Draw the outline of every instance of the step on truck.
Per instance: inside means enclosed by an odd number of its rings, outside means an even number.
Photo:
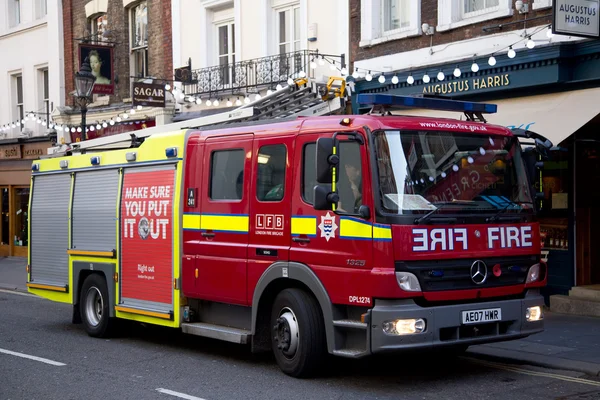
[[[318,372],[327,354],[358,359],[373,354],[425,349],[464,350],[470,345],[522,338],[543,331],[543,298],[539,291],[547,282],[547,267],[540,259],[540,235],[531,176],[549,144],[541,138],[486,123],[484,114],[497,112],[495,105],[432,98],[360,94],[357,101],[373,108],[368,114],[304,116],[203,125],[153,134],[139,132],[110,145],[108,139],[32,162],[27,286],[30,293],[73,306],[73,322],[80,322],[92,337],[108,337],[120,318],[179,329],[189,334],[249,345],[251,352],[272,351],[282,372],[300,378]],[[396,115],[407,106],[464,113],[466,120]],[[526,148],[519,140],[535,139],[534,145]]]

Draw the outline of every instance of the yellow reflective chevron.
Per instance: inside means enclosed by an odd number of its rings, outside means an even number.
[[[345,239],[358,239],[363,240],[372,238],[372,225],[356,219],[348,217],[340,217],[340,238]]]
[[[293,216],[291,219],[291,235],[306,235],[312,237],[316,237],[317,225],[317,218],[314,216]]]

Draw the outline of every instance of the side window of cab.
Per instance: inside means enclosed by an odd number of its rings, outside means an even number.
[[[267,145],[260,147],[257,158],[258,168],[256,191],[256,196],[259,201],[264,202],[278,202],[283,200],[285,192],[285,179],[287,159],[286,145],[280,144],[276,145]]]

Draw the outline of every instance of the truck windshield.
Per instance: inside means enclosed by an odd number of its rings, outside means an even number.
[[[517,138],[507,136],[436,131],[407,131],[389,130],[374,133],[381,202],[383,212],[397,214],[423,214],[442,207],[447,212],[489,213],[506,212],[521,212],[532,209],[532,200],[525,169],[521,157],[521,151]]]

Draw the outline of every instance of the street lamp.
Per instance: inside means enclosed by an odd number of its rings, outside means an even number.
[[[91,95],[96,78],[92,73],[89,63],[89,57],[86,57],[80,70],[75,74],[76,96],[76,100],[81,109],[81,117],[82,139],[83,141],[87,139],[86,128],[86,118],[87,106],[91,99]]]

